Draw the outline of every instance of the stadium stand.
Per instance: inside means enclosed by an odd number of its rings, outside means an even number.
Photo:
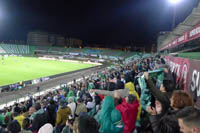
[[[138,60],[133,60],[127,64],[121,64],[109,67],[100,72],[94,73],[90,76],[79,81],[74,80],[70,85],[61,85],[61,88],[47,93],[42,93],[42,96],[36,97],[29,96],[26,102],[15,103],[15,105],[4,108],[0,113],[0,132],[4,132],[7,128],[9,132],[17,133],[21,131],[25,132],[52,133],[54,132],[59,133],[68,133],[72,132],[87,133],[102,133],[106,132],[117,133],[147,132],[151,133],[155,132],[170,133],[180,133],[181,128],[179,126],[178,120],[171,109],[175,109],[179,112],[188,107],[193,109],[194,103],[190,94],[180,89],[176,90],[175,84],[173,79],[169,79],[170,71],[166,71],[167,67],[164,67],[160,58],[148,58],[149,60],[139,58]],[[163,87],[161,90],[157,89],[156,84]],[[191,127],[197,130],[199,129],[199,126]],[[152,101],[152,95],[157,99]],[[163,127],[161,128],[155,128],[157,127]],[[172,76],[171,78],[176,78]]]
[[[6,52],[0,45],[0,54],[5,54]]]
[[[11,54],[17,54],[28,55],[30,53],[29,50],[29,45],[22,45],[18,44],[20,45],[14,44],[0,44],[1,49],[3,49],[4,53]]]

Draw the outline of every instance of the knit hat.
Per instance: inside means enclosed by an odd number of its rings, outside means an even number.
[[[53,133],[53,126],[49,123],[46,124],[39,129],[38,133]]]

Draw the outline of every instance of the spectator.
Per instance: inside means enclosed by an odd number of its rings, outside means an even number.
[[[126,100],[125,102],[125,99],[123,103],[118,105],[116,108],[119,112],[120,110],[120,112],[122,116],[122,122],[123,120],[125,127],[124,125],[123,133],[132,133],[135,127],[136,122],[137,118],[139,103],[134,95],[130,94]]]
[[[80,117],[79,115],[77,129],[75,132],[78,133],[99,133],[99,125],[95,119],[94,118],[87,115],[81,115]],[[72,124],[68,121],[67,120],[66,125],[63,129],[62,133],[70,133],[70,129],[74,129],[73,128]]]
[[[75,117],[78,118],[80,114],[85,112],[86,113],[87,113],[87,109],[84,103],[83,104],[83,100],[80,98],[78,99],[77,100],[77,107],[75,113]]]
[[[151,114],[150,119],[152,126],[154,132],[159,133],[165,132],[176,133],[180,132],[180,128],[178,124],[178,121],[175,115],[181,109],[188,106],[192,106],[194,105],[193,100],[190,95],[186,92],[182,91],[174,91],[170,100],[171,100],[171,105],[174,110],[163,110],[167,108],[163,108],[164,104],[163,106],[160,101],[156,101],[156,108],[154,108],[152,107],[147,110],[151,110],[150,113]]]
[[[124,84],[121,80],[120,76],[117,76],[116,89],[124,89]]]
[[[33,132],[37,132],[42,126],[48,122],[48,116],[47,112],[44,111],[41,107],[40,103],[36,103],[34,106],[34,107],[36,111],[36,112],[33,113],[30,118],[32,121],[32,126],[31,131]],[[34,119],[31,119],[32,118]]]
[[[53,126],[49,123],[46,124],[39,129],[38,133],[53,133]]]
[[[61,100],[59,104],[59,108],[57,112],[56,123],[56,129],[57,133],[60,133],[65,125],[66,121],[67,121],[69,116],[71,113],[71,111],[69,107],[67,106],[66,105],[65,101]]]
[[[22,123],[24,118],[26,118],[20,113],[22,112],[20,108],[18,106],[14,108],[14,114],[13,112],[14,119],[18,121],[21,127],[22,127]]]
[[[56,110],[57,106],[53,99],[50,99],[49,105],[47,106],[47,110],[49,117],[49,123],[50,123],[54,126],[55,126],[56,120]]]
[[[184,133],[200,133],[200,109],[190,106],[188,107],[186,107],[178,112],[176,115],[177,116],[180,128],[180,131]]]
[[[70,108],[71,112],[72,118],[74,118],[74,115],[76,107],[76,103],[74,101],[73,97],[69,97],[68,100],[68,105],[66,105]]]
[[[25,118],[23,121],[22,126],[23,131],[27,131],[30,130],[31,123],[30,122],[29,118]]]
[[[7,128],[8,129],[8,133],[20,133],[21,131],[21,127],[18,121],[14,120],[16,121],[12,121],[11,124],[10,122]]]
[[[194,104],[193,100],[190,94],[186,92],[181,90],[176,90],[178,91],[174,91],[170,100],[171,102],[171,106],[174,110],[178,110],[182,109],[187,106],[193,106]]]
[[[123,131],[124,126],[121,120],[121,115],[119,111],[115,109],[114,103],[114,99],[110,96],[107,96],[104,100],[102,106],[102,108],[100,114],[100,133],[112,133],[110,132],[118,133],[122,133]]]

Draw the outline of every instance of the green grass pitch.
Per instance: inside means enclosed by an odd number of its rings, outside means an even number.
[[[53,75],[61,73],[73,71],[90,67],[94,66],[96,65],[89,64],[77,63],[65,62],[61,61],[45,60],[40,59],[31,57],[14,57],[9,56],[11,57],[4,57],[4,59],[3,60],[1,56],[0,59],[0,86],[6,85],[19,82],[22,81],[30,80]]]

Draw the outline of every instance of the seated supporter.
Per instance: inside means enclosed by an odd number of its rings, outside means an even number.
[[[120,104],[117,106],[116,107],[117,110],[120,111],[120,112],[122,116],[122,122],[123,120],[125,127],[124,125],[123,133],[132,133],[135,127],[136,122],[137,118],[138,111],[139,105],[139,103],[134,95],[133,96],[132,94],[128,96],[126,100],[124,100],[122,104]]]
[[[199,109],[195,107],[189,106],[190,107],[186,107],[178,112],[176,115],[177,116],[180,128],[180,131],[184,133],[200,133],[200,109]]]

